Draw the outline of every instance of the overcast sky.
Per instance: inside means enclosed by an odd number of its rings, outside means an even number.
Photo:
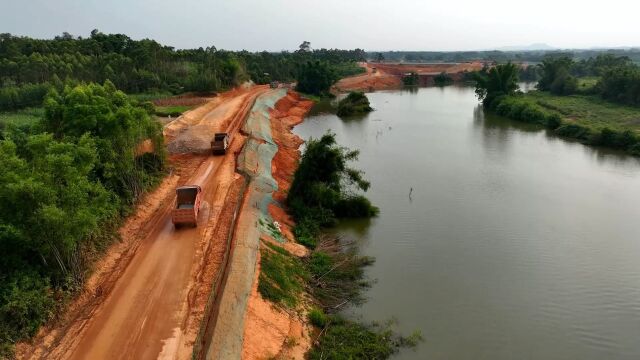
[[[50,38],[65,31],[86,37],[94,27],[105,33],[124,33],[135,39],[150,38],[177,48],[190,48],[211,46],[233,50],[293,50],[304,40],[310,41],[313,48],[363,48],[367,50],[473,50],[542,43],[561,48],[640,46],[640,0],[546,0],[524,1],[502,0],[319,0],[48,0],[0,0],[0,31],[40,38]]]

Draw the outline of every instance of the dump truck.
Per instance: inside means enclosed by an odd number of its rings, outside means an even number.
[[[214,138],[211,143],[212,154],[216,155],[219,154],[225,154],[230,144],[230,137],[228,133],[215,133]]]
[[[180,225],[189,224],[193,226],[197,226],[197,219],[201,203],[201,194],[202,190],[200,186],[196,185],[187,185],[176,188],[176,203],[172,213],[172,222],[176,227]]]

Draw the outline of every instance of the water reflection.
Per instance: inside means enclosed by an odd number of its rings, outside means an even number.
[[[357,167],[365,171],[372,186],[367,195],[382,210],[379,217],[370,221],[343,222],[336,231],[351,238],[361,238],[362,253],[376,257],[376,262],[366,273],[379,281],[368,292],[369,302],[353,311],[367,321],[383,321],[395,316],[405,334],[420,328],[427,340],[417,351],[399,354],[398,359],[512,360],[521,358],[563,360],[640,359],[640,342],[636,341],[640,327],[640,219],[640,162],[622,154],[563,140],[539,126],[503,119],[483,112],[471,88],[451,87],[441,89],[423,88],[415,92],[378,92],[368,95],[376,111],[358,121],[344,121],[331,114],[308,118],[296,131],[302,138],[318,137],[331,128],[341,145],[362,151]]]

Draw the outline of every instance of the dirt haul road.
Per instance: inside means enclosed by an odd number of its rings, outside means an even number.
[[[235,153],[241,150],[245,138],[238,133],[233,139],[230,150],[225,156],[194,155],[202,146],[202,139],[211,139],[213,132],[223,129],[236,129],[247,116],[257,96],[268,91],[268,87],[254,87],[227,93],[188,113],[173,126],[166,129],[169,148],[177,141],[181,142],[176,149],[187,153],[170,156],[175,170],[146,200],[124,226],[138,231],[120,231],[124,242],[114,245],[98,265],[84,292],[71,305],[68,312],[59,321],[44,328],[31,344],[21,344],[16,351],[19,358],[40,359],[191,359],[191,350],[197,336],[214,276],[221,268],[226,255],[225,239],[232,230],[234,204],[228,202],[239,201],[241,182],[235,171]],[[204,199],[196,228],[174,228],[171,219],[175,185],[196,184],[202,186]],[[199,130],[193,134],[194,126]]]

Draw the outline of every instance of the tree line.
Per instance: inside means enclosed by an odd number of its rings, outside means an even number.
[[[531,101],[518,90],[518,67],[511,63],[506,63],[482,71],[476,74],[476,94],[486,108],[513,119],[542,125],[562,136],[576,139],[587,144],[618,148],[636,156],[640,156],[640,135],[633,129],[616,130],[606,126],[601,128],[564,120],[558,112],[546,109]],[[599,76],[599,81],[587,92],[606,100],[634,106],[640,105],[640,68],[627,58],[607,55],[600,55],[596,58],[578,62],[567,56],[548,57],[539,66],[541,76],[536,88],[541,91],[547,91],[555,95],[564,96],[579,93],[577,86],[578,79],[575,74],[579,71]]]
[[[69,81],[89,83],[93,82],[100,83],[109,80],[119,89],[129,93],[154,92],[162,91],[176,94],[189,91],[202,92],[215,91],[232,87],[250,79],[258,83],[267,83],[271,81],[291,81],[297,78],[300,66],[309,62],[321,62],[330,65],[338,76],[345,76],[360,71],[354,63],[365,58],[364,50],[310,49],[309,44],[297,51],[276,53],[262,52],[255,53],[246,51],[235,52],[217,49],[213,46],[204,48],[179,50],[148,39],[134,40],[123,34],[106,34],[94,29],[89,37],[83,38],[64,34],[53,39],[35,39],[7,34],[0,34],[0,110],[11,110],[40,104],[49,87]]]
[[[143,191],[159,181],[163,173],[165,155],[161,127],[150,115],[150,110],[132,101],[107,80],[103,85],[93,84],[64,87],[60,92],[54,89],[49,91],[44,102],[45,116],[35,124],[18,127],[10,123],[0,135],[0,256],[0,358],[10,355],[12,343],[33,335],[42,323],[53,316],[60,305],[82,284],[90,262],[115,239],[120,222]],[[152,141],[154,152],[139,154],[136,148],[144,140]]]

